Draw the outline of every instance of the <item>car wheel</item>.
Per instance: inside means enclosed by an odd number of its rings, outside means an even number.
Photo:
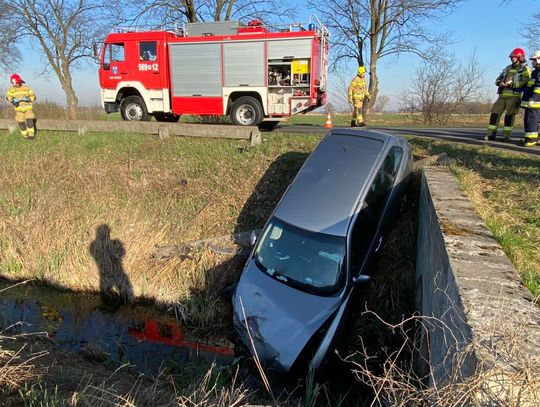
[[[126,98],[121,102],[120,108],[122,119],[126,121],[149,121],[150,117],[147,111],[145,104],[143,100],[140,96],[134,95]]]
[[[230,116],[232,121],[235,125],[248,126],[254,126],[259,124],[262,120],[263,113],[262,108],[258,100],[249,96],[245,96],[240,98],[233,104]]]

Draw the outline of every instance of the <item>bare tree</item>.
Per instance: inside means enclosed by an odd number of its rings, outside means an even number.
[[[329,0],[322,2],[315,0],[308,0],[308,4],[319,13],[332,33],[332,51],[334,58],[334,67],[343,61],[352,60],[356,61],[359,66],[367,64],[369,73],[369,91],[371,96],[370,105],[376,104],[379,81],[377,71],[379,60],[387,56],[405,53],[412,53],[424,58],[430,57],[423,49],[426,45],[441,45],[448,42],[448,35],[430,33],[426,27],[426,23],[432,22],[442,16],[463,0]]]
[[[5,10],[9,13],[8,22],[12,27],[17,27],[17,37],[22,38],[28,38],[36,47],[40,51],[45,63],[44,73],[51,69],[55,73],[66,96],[68,109],[68,117],[76,120],[78,101],[73,85],[72,72],[81,66],[82,62],[92,56],[92,44],[109,31],[112,20],[121,14],[107,0],[4,0]]]
[[[540,49],[540,45],[538,41],[540,37],[540,13],[536,13],[531,16],[530,21],[526,25],[526,27],[521,33],[526,39],[528,43],[527,45],[531,52],[533,52]]]
[[[419,117],[424,124],[434,124],[443,125],[447,123],[451,115],[457,112],[466,104],[483,96],[482,79],[482,71],[474,54],[468,57],[465,61],[457,62],[454,57],[439,51],[437,61],[429,66],[423,66],[418,68],[412,82],[412,88],[402,92],[400,109],[410,113],[415,117]]]
[[[385,109],[390,101],[390,97],[386,95],[380,95],[377,99],[376,103],[373,106],[373,111],[376,112],[382,113]]]
[[[136,4],[135,20],[142,21],[151,26],[168,26],[180,22],[219,21],[260,19],[266,22],[278,22],[280,17],[290,14],[290,8],[286,7],[286,2],[275,0],[160,0],[144,0]]]
[[[0,59],[0,70],[8,71],[13,69],[17,61],[20,57],[20,53],[16,47],[16,42],[17,38],[16,33],[16,28],[10,22],[11,12],[7,9],[5,0],[0,0],[0,8],[2,11],[2,17],[0,20],[0,55],[2,56]]]

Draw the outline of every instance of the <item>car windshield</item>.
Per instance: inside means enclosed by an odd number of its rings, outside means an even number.
[[[259,242],[254,255],[256,262],[262,270],[277,280],[302,290],[317,294],[329,294],[337,290],[342,279],[346,241],[344,237],[323,234],[306,231],[288,224],[274,217],[265,230]]]

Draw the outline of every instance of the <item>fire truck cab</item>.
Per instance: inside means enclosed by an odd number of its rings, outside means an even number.
[[[182,114],[199,115],[229,115],[234,124],[273,127],[280,121],[294,114],[305,113],[325,104],[328,66],[328,31],[321,23],[296,24],[277,31],[269,31],[260,21],[254,20],[245,26],[236,21],[186,24],[181,32],[165,31],[119,31],[107,35],[100,54],[99,76],[102,105],[107,113],[120,111],[123,120],[148,121],[153,115],[157,121],[177,122]]]

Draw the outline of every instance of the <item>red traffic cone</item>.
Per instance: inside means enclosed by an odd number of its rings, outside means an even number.
[[[331,128],[333,127],[331,119],[331,115],[329,112],[327,115],[327,119],[325,124],[324,127],[325,128]]]

